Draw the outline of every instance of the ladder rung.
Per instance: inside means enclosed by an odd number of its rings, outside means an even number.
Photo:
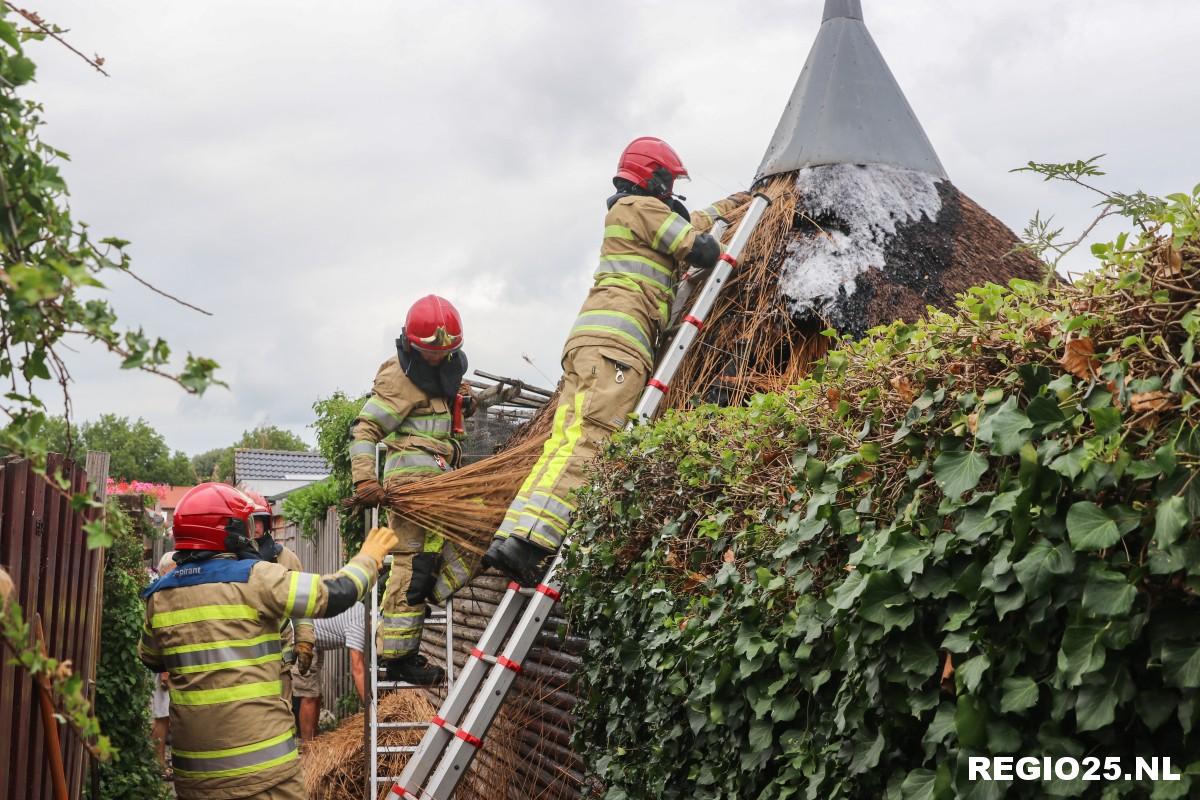
[[[402,746],[376,746],[376,752],[383,754],[406,753],[413,753],[418,749],[418,745],[406,745]]]
[[[379,722],[374,725],[380,729],[424,729],[428,726],[428,722]]]
[[[430,686],[414,684],[402,681],[387,681],[379,680],[375,686],[379,689],[420,689],[431,688]]]

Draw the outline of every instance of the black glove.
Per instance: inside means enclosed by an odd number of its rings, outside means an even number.
[[[418,605],[423,604],[434,588],[438,571],[441,565],[441,553],[423,552],[413,556],[412,569],[412,574],[405,598],[408,605]]]
[[[465,392],[460,395],[462,398],[462,413],[464,418],[469,418],[473,416],[478,409],[478,401],[472,393]]]

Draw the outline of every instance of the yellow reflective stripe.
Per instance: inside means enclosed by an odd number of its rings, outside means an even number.
[[[660,249],[659,245],[666,232],[675,220],[679,218],[678,214],[671,212],[666,218],[657,230],[652,240],[651,245],[656,250]]]
[[[299,586],[300,577],[302,573],[292,572],[290,575],[288,596],[286,606],[286,613],[288,617],[292,616],[292,610],[295,605],[295,601]]]
[[[623,261],[627,265],[632,262],[652,268],[640,274],[658,273],[670,281],[674,276],[674,268],[664,265],[648,257],[630,253],[601,256],[598,271],[603,271],[606,264],[622,265]],[[629,272],[631,268],[623,268],[621,265],[610,271],[619,272]]]
[[[540,487],[552,487],[564,469],[582,434],[583,419],[582,410],[585,398],[585,392],[577,392],[574,401],[573,418],[570,425],[566,428],[564,444],[549,462],[545,473],[539,483]]]
[[[186,691],[173,689],[169,691],[171,702],[183,705],[210,705],[282,694],[282,681],[275,681],[257,682],[222,689],[194,690]]]
[[[239,755],[256,751],[281,743],[293,737],[294,731],[290,728],[283,733],[270,739],[247,745],[219,750],[205,751],[189,751],[172,748],[172,754],[192,758],[218,758]]]
[[[444,541],[444,537],[438,533],[426,532],[423,544],[423,552],[428,553],[437,553],[442,551]]]
[[[150,626],[156,629],[180,624],[203,621],[242,619],[259,620],[259,611],[251,606],[240,604],[233,605],[212,605],[200,606],[174,611],[156,613],[151,617]]]
[[[194,771],[173,767],[173,772],[180,776],[190,778],[208,778],[233,777],[266,770],[279,765],[298,759],[298,750],[294,749],[284,755],[255,765],[214,771]]]
[[[627,227],[618,225],[607,225],[604,230],[604,238],[616,238],[626,240],[637,240],[631,229]]]
[[[172,674],[188,674],[257,665],[281,660],[281,652],[272,652],[272,653],[252,658],[234,660],[189,666],[174,666],[168,668]]]
[[[346,564],[337,573],[343,575],[351,579],[357,587],[359,598],[365,593],[369,579],[365,572],[358,565]]]
[[[306,618],[311,618],[315,611],[319,595],[320,585],[320,576],[316,574],[310,574],[311,582],[308,602],[303,617]]]
[[[167,648],[162,652],[166,654],[175,654],[202,651],[224,647],[249,646],[269,642],[278,638],[277,634],[270,633],[248,639],[232,639],[193,644],[180,645]]]
[[[681,242],[686,235],[693,227],[688,223],[685,223],[668,247],[669,251],[674,254],[678,248]]]

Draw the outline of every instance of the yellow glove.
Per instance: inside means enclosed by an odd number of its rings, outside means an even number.
[[[312,642],[298,642],[295,647],[297,656],[296,661],[297,667],[301,676],[307,676],[311,669],[314,657],[314,647]]]
[[[358,555],[366,555],[374,559],[378,567],[382,566],[384,557],[399,544],[398,538],[389,527],[373,528],[367,535]]]

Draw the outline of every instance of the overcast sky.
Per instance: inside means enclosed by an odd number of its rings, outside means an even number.
[[[103,78],[58,45],[29,45],[40,71],[30,93],[46,104],[46,140],[73,156],[65,169],[75,212],[96,234],[126,237],[139,275],[213,312],[209,318],[171,304],[127,279],[109,284],[121,317],[167,337],[175,349],[215,357],[230,388],[192,399],[165,381],[118,370],[112,358],[86,349],[71,359],[76,419],[108,412],[145,417],[176,447],[193,453],[225,444],[258,423],[278,424],[312,440],[310,404],[337,389],[362,392],[391,351],[409,303],[430,291],[448,296],[463,312],[472,366],[549,385],[559,376],[558,352],[590,282],[616,155],[635,135],[660,135],[679,151],[694,178],[686,190],[693,208],[748,186],[821,23],[822,0],[534,2],[329,2],[245,0],[195,3],[76,0],[30,1],[80,49],[101,54],[112,77]],[[865,21],[955,184],[1016,230],[1039,208],[1075,231],[1089,219],[1091,197],[1007,171],[1029,160],[1067,160],[1105,153],[1106,188],[1184,191],[1200,180],[1200,99],[1194,54],[1200,4],[1183,0],[972,0],[863,0]]]

